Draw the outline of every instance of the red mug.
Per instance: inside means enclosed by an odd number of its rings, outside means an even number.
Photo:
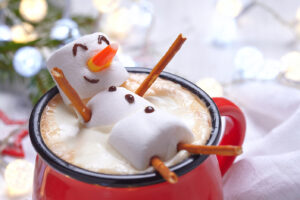
[[[42,139],[39,126],[42,113],[47,104],[58,92],[57,87],[54,87],[43,96],[35,106],[30,117],[29,128],[31,141],[38,154],[36,159],[34,175],[34,181],[33,200],[79,200],[86,199],[91,200],[95,199],[116,200],[128,199],[133,200],[154,200],[165,199],[180,200],[184,199],[193,200],[205,199],[216,200],[223,200],[222,181],[222,177],[231,166],[235,158],[234,156],[196,155],[192,155],[187,159],[176,165],[169,168],[176,173],[179,177],[178,183],[174,184],[167,183],[158,173],[154,172],[132,175],[114,175],[98,173],[86,170],[66,162],[58,157],[48,149]],[[210,139],[208,140],[207,145],[217,145],[221,132],[221,116],[226,116],[226,126],[223,138],[220,143],[222,145],[236,145],[241,146],[243,143],[246,125],[244,116],[240,109],[234,104],[224,98],[215,98],[211,99],[205,92],[192,83],[178,76],[166,72],[162,72],[160,77],[174,82],[179,84],[199,97],[207,106],[211,115],[213,128]],[[130,73],[149,73],[151,70],[144,68],[126,68]]]

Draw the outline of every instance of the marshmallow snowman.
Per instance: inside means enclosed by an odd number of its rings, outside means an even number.
[[[50,72],[52,68],[57,67],[61,69],[69,83],[78,94],[81,99],[90,99],[86,105],[91,111],[91,119],[86,124],[87,127],[107,126],[113,126],[108,142],[138,170],[142,170],[148,167],[153,156],[157,156],[163,160],[168,160],[176,154],[178,143],[191,143],[194,139],[193,133],[189,129],[181,120],[165,112],[156,109],[150,102],[126,89],[119,86],[128,79],[128,73],[115,56],[118,48],[116,44],[111,44],[105,35],[101,33],[96,33],[84,36],[70,43],[53,53],[47,62],[47,67]],[[57,84],[64,102],[68,105],[70,102],[61,89]]]
[[[191,143],[194,139],[194,135],[183,122],[174,116],[163,111],[155,109],[152,107],[147,107],[144,109],[140,110],[118,122],[112,129],[108,142],[127,160],[138,170],[144,170],[149,166],[151,158],[154,156],[158,156],[161,160],[165,161],[176,155],[178,143]]]
[[[116,51],[117,47],[116,44],[111,44],[107,38],[103,33],[99,32],[84,36],[66,45],[53,53],[47,61],[47,67],[50,72],[52,68],[56,67],[60,68],[64,73],[66,78],[78,94],[81,99],[91,98],[100,91],[104,90],[113,85],[118,86],[120,85],[128,79],[128,73],[115,56],[107,66],[99,67],[90,61],[99,59],[98,54],[109,46]],[[70,104],[69,99],[64,94],[58,86],[59,89],[65,103]],[[109,58],[105,57],[103,58],[107,60]]]

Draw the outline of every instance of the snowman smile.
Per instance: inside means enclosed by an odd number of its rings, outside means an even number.
[[[86,77],[88,76],[83,76],[83,77],[87,82],[92,83],[94,84],[99,82],[99,79],[93,79]]]

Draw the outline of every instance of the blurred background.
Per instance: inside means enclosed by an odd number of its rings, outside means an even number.
[[[0,162],[1,169],[0,184],[0,199],[30,199],[30,184],[35,153],[30,144],[26,131],[26,124],[33,105],[54,84],[45,66],[46,61],[53,51],[83,35],[99,31],[103,32],[122,45],[117,55],[126,67],[147,67],[152,68],[168,48],[180,32],[189,39],[165,70],[181,76],[195,83],[213,97],[227,97],[243,109],[247,118],[248,128],[244,148],[245,154],[238,159],[233,168],[224,178],[224,190],[226,199],[247,199],[243,195],[247,194],[249,199],[275,199],[274,194],[279,199],[281,193],[287,192],[291,195],[283,199],[293,199],[300,196],[299,191],[294,188],[300,187],[299,181],[282,179],[273,180],[274,184],[268,193],[263,191],[252,193],[248,190],[233,190],[231,186],[246,184],[247,180],[252,180],[258,177],[265,169],[278,164],[281,169],[294,164],[300,164],[299,151],[300,138],[297,127],[300,123],[300,47],[300,2],[296,0],[213,0],[209,1],[151,0],[66,0],[62,1],[48,0],[0,0],[0,148],[2,155]],[[242,173],[245,168],[245,163],[250,163],[251,168],[256,175],[249,173],[242,182],[236,174]],[[293,163],[286,162],[286,167],[279,158],[269,157],[287,152],[292,158]],[[281,151],[271,151],[275,145],[281,145]],[[262,165],[259,156],[265,156],[263,160],[270,160]],[[271,180],[264,176],[263,183]],[[289,138],[282,142],[282,137]],[[285,132],[289,128],[289,135]],[[295,155],[289,153],[297,151]],[[299,169],[296,173],[300,175]]]

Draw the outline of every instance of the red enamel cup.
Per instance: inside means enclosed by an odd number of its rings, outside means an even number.
[[[207,199],[212,200],[223,200],[222,183],[222,175],[224,175],[234,161],[235,157],[228,157],[209,155],[193,155],[182,162],[170,168],[173,171],[179,176],[179,181],[175,184],[170,184],[164,181],[159,174],[154,172],[134,175],[113,175],[97,173],[83,169],[68,163],[58,157],[48,149],[42,139],[40,131],[40,121],[43,110],[47,104],[59,91],[54,87],[45,94],[39,101],[34,108],[31,115],[29,127],[31,141],[38,154],[36,160],[35,166],[33,200],[93,200],[93,199],[118,200],[128,199],[133,200],[166,200],[170,199],[175,200],[180,200],[184,199],[191,200]],[[230,101],[223,98],[211,98],[204,92],[194,84],[178,76],[163,71],[159,77],[170,80],[181,85],[199,97],[207,106],[211,115],[213,128],[210,139],[208,140],[207,145],[217,145],[221,133],[221,116],[226,116],[226,126],[223,138],[220,143],[222,145],[242,145],[244,140],[246,124],[244,116],[240,109]],[[132,73],[149,73],[150,69],[140,68],[128,68],[127,70]]]

